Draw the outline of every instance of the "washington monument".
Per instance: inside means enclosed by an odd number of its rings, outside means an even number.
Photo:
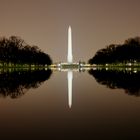
[[[68,50],[67,61],[68,63],[72,63],[73,62],[72,49],[72,31],[71,26],[69,26],[68,31]]]

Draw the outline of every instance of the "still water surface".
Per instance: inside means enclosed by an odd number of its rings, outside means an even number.
[[[73,73],[72,86],[72,106],[69,105],[68,84],[68,71],[57,71],[43,70],[41,71],[27,71],[1,72],[0,76],[0,137],[3,139],[32,139],[69,139],[86,139],[84,140],[93,139],[130,139],[134,139],[140,136],[140,72],[135,70],[136,71],[97,70],[90,70],[82,72],[69,70]]]

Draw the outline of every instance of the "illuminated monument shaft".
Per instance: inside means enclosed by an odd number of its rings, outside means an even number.
[[[69,26],[68,31],[68,50],[67,61],[68,63],[72,63],[73,62],[72,49],[72,31],[71,26]]]

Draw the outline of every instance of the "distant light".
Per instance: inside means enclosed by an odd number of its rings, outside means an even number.
[[[59,66],[58,71],[61,71],[61,68]]]
[[[128,62],[128,66],[131,66],[133,64],[129,63]]]
[[[132,71],[135,73],[137,73],[137,70]]]
[[[134,64],[135,63],[138,61],[134,60]]]
[[[58,65],[57,63],[57,66],[61,66],[60,62]]]

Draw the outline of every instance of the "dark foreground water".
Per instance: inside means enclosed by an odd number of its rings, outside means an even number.
[[[140,138],[140,72],[136,70],[120,71],[116,70],[92,70],[81,72],[68,70],[73,74],[73,87],[71,96],[68,95],[68,71],[61,71],[39,70],[37,71],[14,71],[10,72],[2,71],[0,73],[0,139],[36,139],[63,140],[61,139],[70,140],[83,140],[81,139],[90,140],[99,140],[103,139],[120,140]]]

